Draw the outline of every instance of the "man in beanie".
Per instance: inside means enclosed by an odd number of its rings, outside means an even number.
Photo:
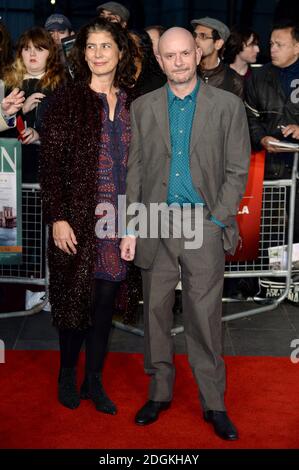
[[[107,18],[109,21],[114,22],[120,23],[123,28],[126,28],[129,20],[130,14],[129,10],[123,5],[117,2],[107,2],[102,4],[97,7],[97,12],[100,17]]]
[[[218,20],[210,17],[206,17],[204,18],[192,20],[191,23],[194,28],[194,32],[193,34],[197,45],[202,51],[202,57],[199,69],[203,80],[211,85],[231,92],[242,98],[243,98],[243,80],[236,72],[222,62],[222,52],[226,41],[230,35],[230,30],[225,24]]]
[[[71,23],[68,18],[61,14],[57,14],[55,13],[48,17],[45,23],[45,30],[49,31],[54,41],[58,45],[60,45],[62,39],[71,35],[74,34],[73,29]]]

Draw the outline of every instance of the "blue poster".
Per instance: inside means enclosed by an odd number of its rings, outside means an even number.
[[[21,164],[21,143],[16,139],[6,138],[0,139],[0,264],[11,265],[20,264],[22,261],[22,215],[21,211],[22,207],[21,203],[22,199]]]

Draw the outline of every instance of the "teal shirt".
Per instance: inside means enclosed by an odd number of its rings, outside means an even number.
[[[183,99],[177,97],[167,84],[169,121],[170,131],[171,146],[172,152],[168,187],[167,204],[176,203],[180,205],[187,203],[192,204],[200,204],[205,205],[205,202],[194,187],[190,169],[190,144],[193,121],[195,113],[197,96],[201,82],[198,80],[196,85],[192,92]],[[223,224],[212,217],[211,220],[224,228]]]

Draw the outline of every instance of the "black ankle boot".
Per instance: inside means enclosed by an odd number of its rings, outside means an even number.
[[[88,373],[83,382],[80,391],[80,399],[91,399],[95,406],[97,411],[100,411],[109,414],[116,415],[117,411],[116,405],[112,402],[106,394],[102,384],[102,379],[101,374],[97,373]]]
[[[76,409],[80,404],[80,398],[77,390],[76,383],[76,368],[61,368],[60,370],[58,382],[58,399],[61,404],[66,407],[72,409]]]

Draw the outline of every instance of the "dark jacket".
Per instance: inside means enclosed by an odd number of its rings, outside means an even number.
[[[261,144],[261,139],[266,136],[272,136],[277,139],[282,140],[284,139],[279,126],[291,124],[299,124],[299,103],[291,102],[291,96],[287,97],[281,85],[279,77],[279,69],[271,64],[270,62],[254,72],[246,82],[245,87],[245,103],[249,125],[252,146],[254,150],[260,150],[263,148]],[[265,178],[287,178],[290,176],[292,167],[292,159],[289,154],[281,153],[268,153],[266,158],[265,173]],[[289,141],[293,139],[288,138]]]
[[[244,82],[241,76],[239,75],[227,65],[220,61],[219,65],[213,69],[203,70],[199,67],[199,74],[203,81],[208,84],[232,93],[238,96],[243,100],[243,92]]]
[[[50,298],[54,325],[60,328],[85,329],[90,323],[91,293],[94,259],[96,251],[95,246],[95,239],[96,175],[98,158],[100,123],[100,101],[86,84],[77,84],[61,88],[49,99],[49,107],[45,114],[41,131],[40,181],[42,191],[43,209],[46,222],[50,224],[50,232],[48,250],[48,260],[50,272]],[[77,255],[69,255],[55,247],[51,231],[53,222],[59,220],[67,220],[75,232],[78,243]]]
[[[249,124],[251,139],[254,149],[259,150],[263,149],[260,143],[262,138],[268,135],[279,139],[283,138],[281,131],[278,127],[280,125],[299,124],[299,103],[292,103],[291,98],[286,96],[282,88],[279,78],[279,69],[269,63],[253,73],[246,83],[245,90],[245,103]]]

